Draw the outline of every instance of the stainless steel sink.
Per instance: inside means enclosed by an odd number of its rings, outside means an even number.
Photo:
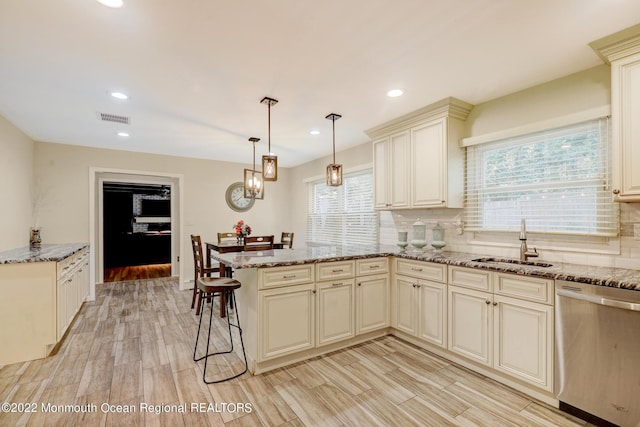
[[[486,257],[474,259],[471,261],[484,263],[505,264],[514,264],[535,267],[547,268],[553,266],[553,264],[538,262],[524,261],[516,259],[504,258]]]

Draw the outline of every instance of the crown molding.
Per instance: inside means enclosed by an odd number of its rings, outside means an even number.
[[[421,108],[417,110],[389,121],[373,128],[364,131],[372,140],[401,130],[405,130],[413,126],[420,124],[425,121],[448,117],[465,121],[469,115],[474,106],[473,105],[453,97],[449,97]]]
[[[605,63],[609,64],[614,61],[640,52],[640,24],[638,24],[590,43],[589,45]]]

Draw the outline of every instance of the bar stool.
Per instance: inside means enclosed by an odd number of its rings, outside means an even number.
[[[236,378],[248,371],[248,364],[240,324],[235,295],[234,291],[241,287],[241,283],[236,280],[227,277],[217,278],[202,277],[197,280],[197,286],[202,296],[200,301],[201,307],[199,324],[194,351],[193,360],[197,362],[203,359],[205,360],[203,375],[203,381],[207,384],[219,383]],[[201,357],[197,358],[197,352],[205,301],[215,294],[225,295],[230,307],[226,316],[231,347],[229,350],[209,353],[211,333],[211,328],[213,316],[213,303],[211,303],[209,325],[205,355]],[[232,376],[226,378],[210,381],[207,380],[206,375],[208,358],[212,356],[232,353],[234,350],[234,341],[231,326],[238,328],[245,366],[243,371]],[[230,321],[231,314],[230,310],[234,312],[236,317],[236,323],[234,324]],[[220,298],[221,304],[226,298]]]

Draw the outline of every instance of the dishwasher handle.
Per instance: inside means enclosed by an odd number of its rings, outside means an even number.
[[[640,312],[640,303],[635,303],[617,300],[596,296],[583,294],[561,289],[556,290],[557,295],[589,302],[605,306]]]

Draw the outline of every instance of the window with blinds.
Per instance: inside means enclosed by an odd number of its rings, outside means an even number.
[[[521,218],[526,218],[528,231],[567,234],[601,236],[616,236],[618,232],[618,205],[612,201],[610,188],[609,133],[608,118],[602,118],[553,129],[467,147],[466,158],[466,186],[465,193],[466,229],[489,231],[519,231]]]
[[[336,187],[327,186],[325,181],[314,182],[309,184],[310,190],[308,216],[308,240],[310,245],[368,245],[377,243],[378,235],[378,214],[373,208],[373,178],[372,169],[346,174],[343,178],[343,185]]]

